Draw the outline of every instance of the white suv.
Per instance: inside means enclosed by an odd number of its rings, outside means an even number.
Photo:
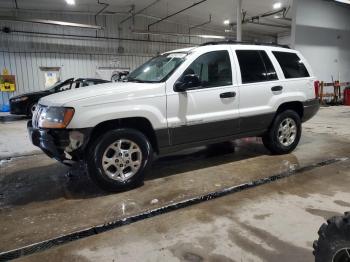
[[[319,103],[315,96],[314,84],[315,78],[309,65],[299,52],[284,47],[269,45],[245,44],[226,41],[208,43],[201,46],[167,52],[152,59],[132,72],[126,82],[104,84],[96,88],[92,87],[64,92],[42,98],[32,120],[28,122],[28,128],[33,144],[40,147],[47,155],[67,164],[79,161],[84,161],[93,180],[102,188],[111,191],[123,190],[134,186],[143,181],[145,169],[151,165],[153,153],[160,155],[190,147],[226,141],[242,137],[255,136],[262,137],[264,145],[274,154],[288,153],[295,149],[301,136],[301,123],[311,118],[319,110]]]

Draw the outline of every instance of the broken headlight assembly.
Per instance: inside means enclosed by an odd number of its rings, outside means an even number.
[[[66,128],[70,122],[73,117],[74,113],[74,109],[72,108],[58,107],[46,107],[41,110],[40,109],[40,114],[38,122],[38,127],[41,128],[55,128],[59,129]]]

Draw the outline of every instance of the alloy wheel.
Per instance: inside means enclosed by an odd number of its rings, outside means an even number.
[[[277,134],[279,142],[284,146],[288,147],[289,146],[295,141],[297,134],[297,126],[295,121],[291,118],[285,118],[280,124],[278,130],[278,134]]]
[[[134,142],[130,140],[126,139],[119,139],[107,147],[103,155],[102,160],[102,166],[105,173],[108,177],[114,180],[121,182],[125,182],[136,174],[140,168],[142,163],[142,153],[140,147]]]
[[[348,248],[344,248],[337,251],[332,260],[332,262],[350,262],[350,247]]]

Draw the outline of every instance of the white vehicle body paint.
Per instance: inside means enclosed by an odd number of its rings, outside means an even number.
[[[249,136],[254,135],[258,136],[267,130],[269,124],[280,106],[289,102],[307,103],[307,101],[315,100],[314,83],[315,79],[311,67],[300,53],[291,49],[274,46],[235,44],[214,44],[171,51],[164,54],[175,56],[179,53],[187,53],[185,59],[165,81],[157,83],[119,82],[87,87],[83,89],[77,89],[55,94],[42,98],[38,103],[43,106],[54,107],[70,107],[75,109],[74,116],[66,129],[80,129],[93,128],[106,121],[130,118],[145,118],[150,122],[154,131],[162,131],[163,140],[167,140],[165,147],[174,146],[200,141],[206,141],[220,137],[227,138],[231,135],[240,134],[241,138],[245,133]],[[175,84],[194,61],[203,55],[217,51],[227,51],[231,68],[232,80],[229,84],[222,86],[193,88],[182,92],[174,90]],[[241,71],[236,50],[257,50],[266,52],[275,70],[278,80],[251,83],[242,83]],[[289,79],[285,78],[282,68],[272,52],[296,53],[307,69],[309,76]],[[270,89],[277,86],[283,87],[281,91],[274,91]],[[228,97],[222,97],[222,94],[235,94]],[[315,109],[306,120],[313,116]],[[163,146],[160,141],[157,146]],[[304,108],[309,106],[303,104]]]

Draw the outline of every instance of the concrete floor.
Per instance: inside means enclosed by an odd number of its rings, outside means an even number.
[[[112,221],[196,196],[283,172],[290,172],[328,159],[341,158],[339,162],[319,167],[310,168],[293,176],[254,188],[141,221],[27,256],[19,260],[28,261],[235,261],[312,261],[312,243],[317,237],[317,230],[326,218],[350,210],[350,194],[349,190],[350,176],[350,138],[349,107],[322,108],[316,117],[304,125],[304,131],[300,145],[293,154],[281,156],[270,156],[257,138],[237,140],[232,146],[201,148],[157,160],[142,187],[119,194],[107,194],[99,190],[81,172],[74,172],[72,177],[65,176],[69,169],[41,154],[11,158],[0,163],[0,253]],[[23,134],[24,121],[0,124],[3,133],[11,125],[21,125]],[[26,155],[18,148],[16,155]]]
[[[31,144],[26,128],[26,125],[28,120],[27,117],[10,115],[9,113],[0,112],[0,160],[16,156],[23,156],[28,155],[37,154],[41,153],[41,150]]]

